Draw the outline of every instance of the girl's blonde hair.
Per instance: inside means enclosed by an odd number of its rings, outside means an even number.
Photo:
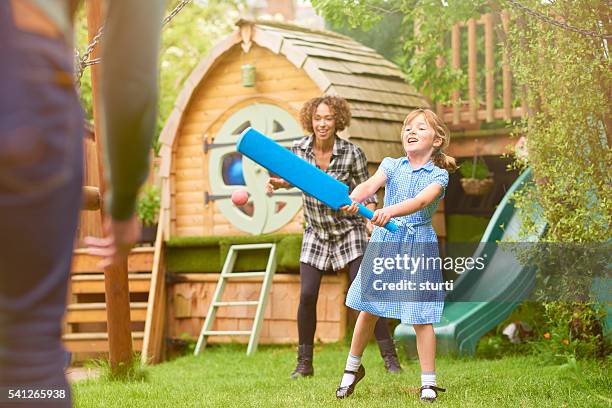
[[[419,108],[414,110],[408,114],[404,121],[402,129],[401,136],[403,138],[405,127],[416,117],[421,114],[425,117],[426,123],[433,128],[435,133],[434,138],[442,139],[442,143],[440,147],[435,148],[432,157],[432,162],[437,166],[453,173],[458,167],[454,158],[445,154],[443,151],[450,144],[450,133],[447,127],[440,117],[435,113],[428,109]]]

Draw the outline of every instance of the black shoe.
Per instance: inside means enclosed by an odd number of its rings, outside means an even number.
[[[402,370],[396,351],[394,343],[392,339],[378,341],[380,352],[384,362],[385,368],[389,373],[397,374],[401,372]]]
[[[297,364],[296,368],[293,371],[290,376],[291,379],[297,379],[305,377],[309,377],[314,375],[313,360],[313,345],[299,345],[298,349]]]
[[[420,387],[420,400],[423,401],[428,402],[432,402],[436,401],[437,396],[438,392],[444,392],[447,390],[446,389],[435,386],[427,385]],[[425,389],[430,389],[434,391],[435,395],[433,398],[429,398],[425,397],[422,396],[422,391]]]
[[[339,386],[336,391],[336,397],[339,399],[343,399],[349,396],[354,392],[356,385],[360,380],[364,378],[365,374],[365,368],[361,364],[357,372],[345,370],[344,373],[348,374],[352,374],[355,376],[353,381],[350,385],[343,387]]]

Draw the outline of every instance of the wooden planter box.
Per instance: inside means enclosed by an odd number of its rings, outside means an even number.
[[[197,339],[204,322],[219,276],[215,273],[203,273],[199,274],[178,274],[181,281],[171,284],[168,289],[168,336],[172,338],[186,337]],[[285,344],[298,342],[297,321],[297,312],[300,294],[300,276],[295,274],[275,274],[261,332],[260,344]],[[343,339],[346,331],[347,309],[344,303],[348,285],[348,278],[345,272],[338,275],[325,275],[322,280],[317,307],[318,320],[315,341],[326,342],[336,342]],[[213,330],[251,330],[255,306],[242,307],[225,307],[218,310]],[[261,283],[248,278],[240,279],[235,278],[227,282],[223,300],[257,300]],[[248,336],[211,336],[208,340],[212,343],[224,343],[231,342],[248,343]]]

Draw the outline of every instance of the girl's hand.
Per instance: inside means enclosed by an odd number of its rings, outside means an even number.
[[[378,209],[375,211],[373,216],[371,220],[372,223],[377,226],[383,227],[389,222],[392,217],[391,213],[388,208],[381,208],[383,209]]]
[[[285,180],[281,178],[277,177],[270,177],[267,182],[265,188],[266,192],[269,194],[273,193],[276,190],[282,188],[289,188],[290,184]]]
[[[350,214],[355,214],[358,212],[358,208],[357,203],[353,201],[352,204],[347,206],[347,205],[341,207],[340,209]]]

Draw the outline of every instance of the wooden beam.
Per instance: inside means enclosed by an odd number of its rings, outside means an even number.
[[[468,20],[468,93],[469,101],[470,123],[477,123],[478,100],[477,102],[477,55],[476,20],[472,18]]]
[[[82,197],[82,201],[81,210],[94,211],[101,209],[101,197],[99,188],[94,186],[83,186]]]
[[[101,258],[88,254],[85,249],[78,249],[74,251],[71,272],[73,274],[98,274],[103,272],[103,270],[97,266]],[[130,253],[128,257],[128,273],[141,272],[150,272],[152,269],[154,255],[153,254],[154,249],[150,247],[143,247],[139,248],[134,248]]]
[[[512,116],[512,81],[508,49],[509,45],[504,43],[504,49],[502,55],[502,76],[503,100],[504,120],[509,121]],[[501,18],[503,30],[507,35],[509,29],[509,15],[507,11],[503,11],[501,14]]]
[[[165,261],[164,256],[165,252],[163,227],[165,220],[166,213],[161,213],[156,236],[154,257],[151,278],[151,283],[149,291],[141,359],[141,364],[157,363],[162,360],[164,349],[165,318],[166,302],[166,290]]]
[[[479,154],[483,156],[490,155],[497,156],[510,153],[513,151],[512,147],[516,141],[516,139],[512,139],[509,135],[505,135],[492,135],[483,139],[477,139],[473,137],[456,138],[452,141],[447,150],[446,153],[455,158],[466,158],[473,157],[475,151],[478,151]]]
[[[490,13],[488,13],[483,16],[484,20],[485,36],[485,82],[486,114],[486,121],[491,123],[494,119],[493,115],[494,113],[495,95],[494,90],[495,86],[494,79],[495,70],[494,55],[494,43],[493,38],[494,34],[492,17]]]
[[[439,70],[443,69],[446,63],[446,62],[443,56],[438,56],[436,61],[436,65]],[[438,101],[437,101],[435,106],[436,112],[436,114],[440,116],[443,114],[443,110],[444,108],[442,102]]]
[[[451,36],[452,60],[452,65],[453,69],[459,70],[461,67],[461,40],[460,27],[457,23],[452,27]],[[457,125],[460,121],[460,107],[459,103],[460,95],[460,90],[455,90],[452,95],[452,123]]]
[[[105,273],[105,288],[107,309],[109,357],[111,369],[115,374],[120,374],[131,367],[133,358],[132,337],[130,326],[130,313],[129,292],[127,270],[127,258],[121,261],[119,265],[106,268]],[[102,165],[104,161],[102,157],[102,148],[103,144],[101,126],[101,105],[99,84],[101,64],[91,65],[92,85],[93,96],[92,100],[97,151],[100,179],[100,193],[104,195],[106,188]],[[102,0],[87,0],[87,13],[88,33],[90,42],[98,31],[104,20],[103,17],[104,13]],[[92,58],[99,57],[100,45],[93,50]],[[100,216],[104,217],[104,208],[102,207]]]

